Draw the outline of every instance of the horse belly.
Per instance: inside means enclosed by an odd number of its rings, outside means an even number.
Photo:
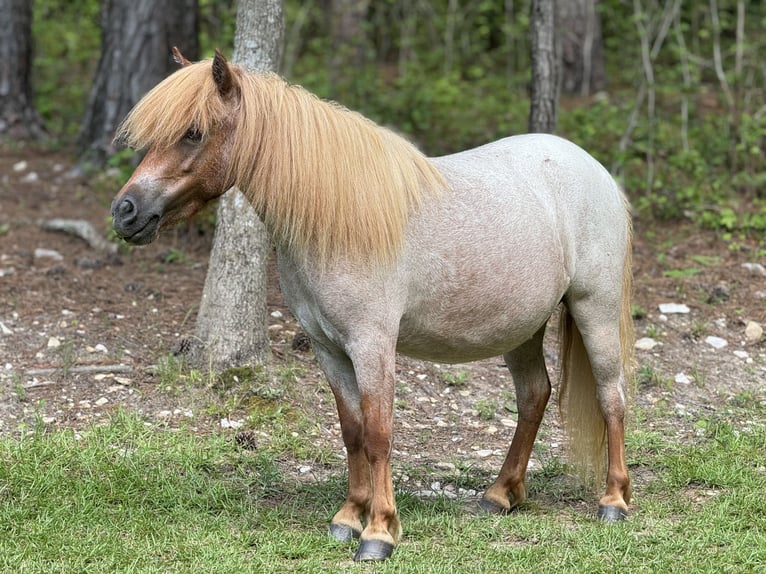
[[[497,356],[514,349],[530,339],[548,320],[560,301],[564,291],[566,278],[561,273],[542,286],[538,283],[530,283],[497,293],[478,284],[475,289],[443,293],[410,309],[402,316],[397,344],[397,351],[408,356],[445,363],[467,362]]]

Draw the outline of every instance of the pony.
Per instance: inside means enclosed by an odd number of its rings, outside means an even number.
[[[128,242],[141,245],[153,241],[161,230],[188,217],[232,187],[239,188],[263,220],[274,243],[284,299],[308,336],[334,395],[347,454],[348,487],[346,500],[331,520],[329,534],[341,541],[359,540],[354,560],[382,560],[390,557],[402,534],[392,483],[391,462],[396,353],[445,363],[464,362],[503,355],[512,376],[518,405],[518,425],[497,478],[483,494],[479,506],[491,513],[508,513],[526,500],[526,470],[551,389],[541,345],[548,320],[560,307],[560,405],[570,446],[570,463],[607,483],[596,516],[607,523],[622,520],[628,515],[631,491],[624,446],[624,423],[632,370],[631,265],[631,221],[627,199],[607,170],[583,149],[561,138],[543,133],[514,136],[452,155],[428,158],[401,136],[337,104],[323,100],[273,74],[252,73],[227,61],[218,50],[213,58],[192,64],[173,51],[182,67],[153,88],[123,120],[115,139],[147,153],[114,199],[111,208],[114,230]]]

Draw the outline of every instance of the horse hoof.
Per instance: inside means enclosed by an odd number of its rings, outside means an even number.
[[[501,515],[505,515],[510,513],[512,509],[506,508],[498,503],[488,499],[482,498],[479,502],[480,508],[485,512],[489,514]]]
[[[354,557],[354,561],[358,562],[365,561],[380,561],[388,559],[392,554],[394,550],[394,545],[386,541],[374,539],[362,540]]]
[[[612,506],[600,505],[598,511],[597,516],[599,520],[608,523],[620,522],[626,519],[628,515],[627,510],[616,506]]]
[[[330,535],[336,540],[340,542],[347,543],[359,538],[361,536],[361,532],[347,525],[341,524],[335,524],[331,523],[329,529]]]

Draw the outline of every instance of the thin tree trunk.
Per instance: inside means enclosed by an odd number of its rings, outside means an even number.
[[[101,167],[116,150],[112,146],[113,135],[121,120],[146,92],[176,68],[170,55],[172,46],[178,46],[187,58],[196,60],[199,52],[197,38],[198,21],[197,0],[175,0],[157,3],[153,0],[104,0],[101,11],[102,33],[102,50],[79,136],[80,165],[87,167]]]
[[[562,58],[561,83],[563,92],[570,94],[578,94],[586,96],[595,91],[603,90],[606,86],[606,77],[600,16],[597,10],[598,0],[565,0],[557,3]]]
[[[196,324],[195,339],[190,348],[191,362],[219,371],[235,366],[261,364],[268,360],[270,353],[267,326],[267,266],[270,249],[265,227],[243,195],[235,187],[224,194],[219,203],[215,236]],[[240,0],[238,7],[233,61],[253,71],[260,72],[279,70],[284,30],[284,9],[282,0]]]
[[[559,85],[559,60],[557,52],[555,18],[556,9],[554,0],[532,0],[530,27],[530,35],[532,70],[530,113],[528,125],[529,132],[543,132],[552,133],[556,131]]]
[[[16,139],[41,139],[47,136],[42,121],[35,108],[31,78],[33,47],[31,27],[32,21],[32,0],[0,0],[0,136]]]

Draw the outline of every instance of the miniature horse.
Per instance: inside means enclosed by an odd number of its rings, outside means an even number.
[[[188,217],[235,185],[241,190],[264,221],[276,246],[282,291],[289,306],[312,341],[316,355],[334,393],[348,457],[348,496],[330,523],[330,534],[341,541],[361,538],[355,560],[381,560],[390,556],[401,534],[391,475],[391,461],[396,352],[440,362],[463,362],[503,355],[512,374],[518,405],[518,425],[498,477],[483,495],[480,505],[489,512],[505,513],[526,499],[526,468],[551,390],[543,356],[543,335],[549,318],[561,304],[561,405],[568,432],[571,461],[603,473],[606,446],[606,488],[597,515],[607,522],[626,517],[631,489],[624,451],[624,420],[631,363],[631,230],[627,201],[606,169],[579,147],[558,137],[540,134],[511,137],[453,155],[428,159],[403,138],[334,103],[326,102],[272,74],[254,74],[229,63],[218,51],[213,59],[193,64],[174,51],[183,67],[159,84],[139,102],[122,124],[116,139],[149,152],[111,204],[115,232],[132,244],[148,244],[165,228]]]

